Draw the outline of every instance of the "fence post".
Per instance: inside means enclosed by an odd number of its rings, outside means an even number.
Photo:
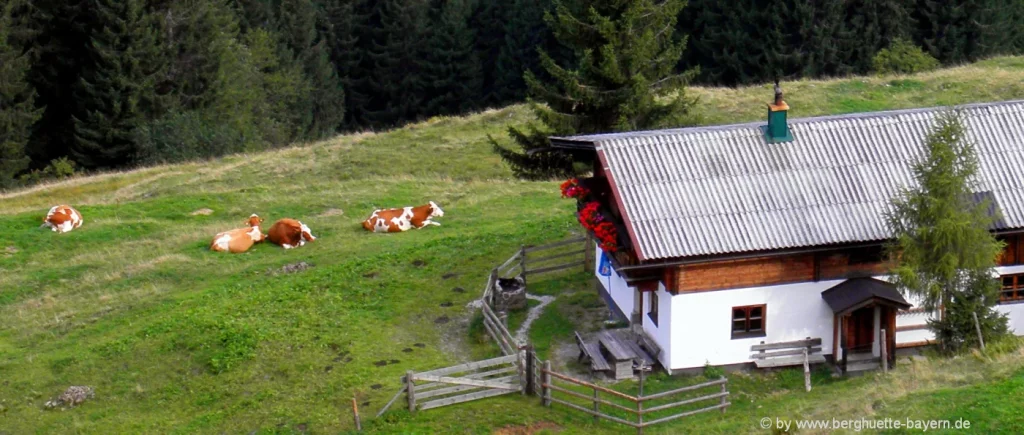
[[[888,373],[888,358],[886,334],[886,330],[884,328],[880,328],[880,344],[881,366],[883,373]]]
[[[407,387],[407,391],[408,406],[410,413],[415,412],[415,408],[416,404],[415,400],[414,383],[414,371],[408,370],[406,375]]]
[[[357,431],[361,431],[361,424],[360,417],[358,412],[357,401],[354,396],[352,399],[352,409],[354,417],[355,426]]]
[[[525,392],[526,395],[532,395],[536,394],[535,376],[534,375],[537,368],[535,366],[535,351],[532,345],[526,345],[524,349],[525,353],[525,360],[524,364],[526,377]]]
[[[720,399],[720,411],[723,415],[726,410],[726,402],[727,402],[725,393],[727,393],[727,379],[723,376],[719,379],[723,380],[721,387],[721,393],[724,393]]]
[[[593,417],[594,423],[598,423],[600,419],[597,413],[599,413],[599,404],[598,400],[599,400],[598,392],[597,388],[593,388],[593,410],[595,414]]]
[[[550,407],[551,403],[551,390],[548,385],[551,385],[551,378],[550,374],[551,366],[550,360],[545,360],[544,364],[544,368],[542,374],[542,384],[543,398],[542,402],[545,407]]]
[[[979,320],[978,319],[976,312],[972,312],[972,314],[981,349],[984,353],[985,349],[985,344],[983,338]]]
[[[527,368],[526,358],[529,356],[525,347],[517,348],[517,368],[519,377],[520,389],[521,395],[526,395],[528,384],[527,373],[526,366]]]
[[[592,238],[591,234],[587,232],[583,242],[584,248],[584,272],[592,272],[594,267],[595,258],[591,242]]]
[[[638,435],[643,435],[643,404],[642,406],[643,391],[646,367],[642,364],[640,366],[640,370],[639,387],[636,404],[637,404],[637,419],[638,423],[637,430]]]
[[[520,275],[523,280],[524,286],[526,286],[527,273],[526,264],[526,249],[525,245],[521,245],[521,248],[519,254],[520,266],[521,272],[520,270]]]
[[[490,274],[489,279],[488,288],[491,289],[489,293],[485,302],[491,307],[495,307],[495,294],[494,287],[496,283],[498,272],[498,268],[493,268]]]
[[[809,361],[808,348],[803,348],[803,362],[805,390],[807,392],[811,392],[811,380],[809,368]]]

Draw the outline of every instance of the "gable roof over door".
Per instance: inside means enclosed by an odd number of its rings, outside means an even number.
[[[899,188],[914,184],[910,165],[923,154],[923,141],[943,107],[796,119],[788,121],[795,140],[784,143],[768,144],[759,128],[766,122],[718,126],[551,138],[554,147],[596,149],[621,208],[640,260],[647,260],[773,250],[888,239],[891,235],[884,221],[884,211]],[[998,229],[1024,228],[1024,100],[959,106],[965,118],[968,136],[975,144],[980,163],[979,192],[993,200],[1002,217]]]

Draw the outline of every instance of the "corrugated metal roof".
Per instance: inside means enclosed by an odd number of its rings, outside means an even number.
[[[882,213],[898,189],[914,183],[910,165],[922,154],[924,139],[941,108],[929,108],[789,120],[795,139],[789,143],[768,144],[759,128],[764,122],[722,126],[555,138],[572,143],[590,142],[603,154],[643,260],[780,249],[887,239],[890,235]],[[980,163],[979,191],[990,192],[1003,216],[1002,228],[1024,228],[1024,100],[962,106],[969,138],[975,143]]]

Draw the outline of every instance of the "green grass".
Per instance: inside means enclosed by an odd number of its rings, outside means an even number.
[[[352,430],[349,401],[357,397],[368,433],[488,433],[499,427],[551,424],[567,433],[618,433],[623,428],[519,397],[505,397],[411,415],[398,408],[377,420],[371,416],[392,396],[404,371],[430,369],[498,354],[466,305],[479,296],[488,271],[525,244],[544,244],[577,232],[571,201],[558,198],[557,182],[517,182],[491,151],[486,135],[502,136],[507,125],[529,122],[529,111],[521,105],[460,118],[439,118],[389,132],[356,134],[277,151],[79,178],[0,195],[0,369],[0,433],[284,433],[297,432],[334,433]],[[733,406],[726,415],[702,414],[649,432],[755,432],[759,416],[809,417],[861,416],[866,404],[885,403],[871,413],[972,417],[984,428],[1019,428],[1020,418],[1003,406],[1002,396],[1017,397],[1024,357],[1018,350],[992,360],[973,358],[904,365],[896,375],[837,380],[818,372],[812,394],[799,392],[803,376],[791,371],[753,375],[730,375]],[[909,77],[860,78],[784,83],[794,116],[1018,98],[1024,97],[1024,59],[999,57],[974,65]],[[530,280],[531,293],[559,296],[532,325],[530,339],[545,358],[570,341],[581,319],[601,320],[602,305],[586,273],[570,272]],[[286,251],[265,243],[242,255],[217,255],[206,249],[214,233],[239,226],[254,211],[271,222],[287,216],[303,220],[320,239],[300,249]],[[771,93],[765,86],[736,89],[694,89],[706,124],[758,120]],[[446,211],[439,227],[391,235],[365,233],[358,225],[374,208],[418,204],[436,200]],[[72,203],[85,215],[85,226],[62,236],[37,228],[46,209],[58,203]],[[92,385],[97,397],[79,408],[62,412],[43,410],[42,404],[71,385]],[[700,382],[702,378],[652,376],[648,392]],[[280,267],[303,260],[314,267],[294,274],[279,274]],[[974,411],[955,410],[956,394],[966,394]],[[211,216],[190,214],[201,207],[215,210]],[[630,392],[636,384],[619,382],[615,387]],[[524,313],[510,317],[513,327],[521,323]]]

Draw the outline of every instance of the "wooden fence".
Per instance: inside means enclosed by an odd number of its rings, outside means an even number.
[[[418,373],[410,371],[402,378],[407,398],[409,411],[424,410],[513,393],[524,392],[523,370],[519,362],[520,355],[509,355],[502,357],[479,361]]]
[[[731,405],[728,401],[727,379],[723,377],[717,380],[654,394],[645,395],[643,391],[643,371],[641,371],[640,389],[636,396],[626,394],[568,376],[551,370],[549,361],[545,361],[540,371],[541,377],[540,382],[542,401],[545,407],[555,403],[593,416],[595,421],[602,418],[617,423],[636,428],[639,435],[643,433],[643,428],[700,413],[717,410],[724,413],[727,407]],[[703,389],[715,389],[719,391],[695,397],[682,398],[682,394],[694,392]],[[692,406],[674,414],[667,413],[688,405],[694,405],[707,401],[714,401],[713,405],[696,408]],[[591,394],[585,394],[588,389]],[[589,402],[589,406],[582,405]]]
[[[492,270],[491,279],[499,278],[526,277],[578,267],[588,271],[593,260],[593,252],[594,246],[592,240],[589,236],[578,236],[557,242],[544,245],[528,247],[524,245],[516,253],[503,263]]]
[[[550,244],[532,247],[523,246],[505,262],[491,270],[481,297],[481,309],[485,329],[506,356],[515,354],[521,346],[507,329],[507,319],[504,313],[495,313],[493,297],[497,279],[519,277],[525,281],[527,276],[557,271],[582,266],[586,271],[592,261],[593,245],[590,236],[578,236]]]

